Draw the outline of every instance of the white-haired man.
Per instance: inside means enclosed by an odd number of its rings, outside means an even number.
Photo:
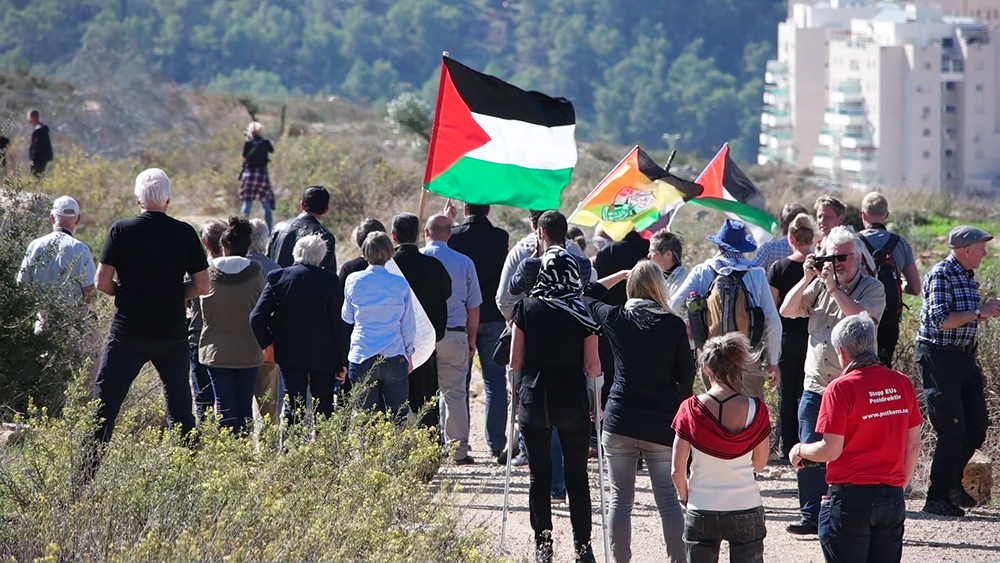
[[[842,370],[836,349],[831,340],[834,326],[845,317],[866,312],[876,321],[881,318],[885,303],[885,290],[881,282],[864,274],[861,267],[861,245],[851,227],[835,226],[823,240],[821,256],[809,255],[804,262],[804,278],[790,290],[780,308],[780,313],[787,318],[808,318],[809,341],[806,355],[804,389],[799,405],[799,440],[805,444],[819,441],[822,436],[815,430],[823,393],[830,381],[840,375]],[[797,474],[802,521],[785,527],[788,532],[801,535],[817,533],[821,497],[826,493],[825,471],[823,467],[814,466],[800,469]]]
[[[96,442],[109,442],[124,398],[141,368],[148,362],[152,362],[163,384],[167,405],[167,422],[179,424],[185,434],[194,429],[195,421],[192,411],[192,396],[188,381],[189,356],[184,301],[207,293],[209,289],[206,256],[194,227],[166,215],[171,195],[171,182],[163,170],[152,168],[141,172],[134,181],[136,201],[142,212],[136,217],[115,222],[108,233],[95,276],[95,285],[98,290],[115,298],[115,313],[98,372],[94,395],[100,402],[96,415]],[[93,476],[99,462],[99,451],[95,442],[91,459],[85,459],[85,481]]]
[[[54,201],[50,214],[53,231],[45,236],[33,240],[28,247],[17,276],[17,283],[31,283],[40,285],[59,284],[64,288],[65,302],[69,305],[91,303],[95,268],[90,248],[84,243],[74,238],[74,233],[82,217],[78,203],[70,196],[61,196]],[[43,324],[40,319],[35,331],[41,331]]]
[[[819,538],[827,562],[854,561],[900,562],[901,558],[905,515],[904,488],[912,477],[919,456],[921,416],[913,387],[908,376],[881,365],[877,353],[875,324],[867,311],[845,318],[836,324],[831,336],[843,373],[829,384],[823,396],[816,426],[822,437],[818,442],[794,445],[788,455],[793,466],[800,467],[802,460],[827,463],[828,499],[821,504]]]

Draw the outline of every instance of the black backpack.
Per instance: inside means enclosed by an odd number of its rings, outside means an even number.
[[[875,264],[875,276],[885,287],[885,306],[883,318],[887,315],[898,320],[902,312],[903,306],[903,298],[902,279],[898,266],[892,256],[893,251],[900,241],[900,236],[890,232],[887,243],[879,249],[875,249],[863,234],[860,238],[872,256]]]

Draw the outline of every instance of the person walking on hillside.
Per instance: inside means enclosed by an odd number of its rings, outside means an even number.
[[[344,296],[336,274],[320,267],[327,251],[326,242],[317,235],[308,235],[297,240],[293,252],[294,265],[274,271],[267,275],[267,282],[250,316],[250,323],[259,347],[274,346],[274,358],[288,402],[282,412],[284,420],[291,424],[298,423],[304,411],[307,389],[313,397],[315,413],[325,416],[332,414],[334,409],[335,381],[346,378],[349,331],[340,318]]]
[[[902,553],[905,512],[904,488],[912,477],[919,456],[922,418],[913,387],[908,376],[880,365],[877,354],[875,325],[869,314],[862,313],[844,318],[834,327],[831,338],[844,373],[829,384],[823,396],[817,423],[817,431],[823,436],[820,441],[808,444],[796,444],[788,455],[793,467],[800,467],[802,460],[827,463],[828,495],[821,505],[819,539],[826,562],[900,562]]]
[[[456,465],[472,464],[475,460],[469,455],[469,439],[470,425],[467,401],[468,391],[467,375],[471,358],[475,354],[482,298],[475,265],[470,258],[448,247],[448,242],[451,236],[451,221],[445,215],[435,215],[428,219],[425,228],[426,245],[419,251],[424,255],[433,257],[441,261],[451,278],[452,290],[447,302],[447,323],[445,336],[436,346],[439,388],[441,393],[441,421],[446,447],[457,444],[453,459]]]
[[[40,115],[38,109],[32,109],[27,112],[27,117],[29,124],[32,128],[31,140],[29,147],[30,170],[33,175],[40,178],[44,175],[47,165],[54,157],[51,143],[49,127],[40,121]]]
[[[277,224],[272,233],[267,255],[285,269],[294,263],[293,250],[298,239],[310,235],[319,235],[328,247],[320,267],[337,275],[336,244],[334,235],[321,224],[320,219],[329,211],[330,195],[326,187],[315,185],[306,189],[300,202],[301,214],[294,218]]]
[[[543,250],[541,267],[537,280],[528,297],[518,302],[514,309],[509,369],[516,384],[514,391],[519,402],[519,423],[526,447],[530,474],[529,509],[531,525],[534,532],[536,562],[551,563],[553,555],[550,489],[552,482],[551,434],[554,428],[558,429],[563,457],[575,551],[577,562],[591,563],[595,561],[591,544],[592,515],[587,462],[591,430],[587,378],[601,378],[597,338],[600,327],[580,298],[583,288],[579,261],[549,239],[565,240],[566,220],[559,212],[545,212],[538,222]]]
[[[865,275],[862,266],[862,245],[851,228],[846,226],[837,226],[823,239],[823,254],[819,257],[809,254],[803,265],[804,277],[789,291],[780,308],[782,316],[793,318],[808,318],[809,341],[806,355],[803,391],[798,410],[799,441],[805,444],[818,441],[823,437],[815,430],[822,397],[828,384],[842,373],[842,368],[831,338],[833,328],[840,319],[866,311],[876,322],[883,313],[885,298],[883,285],[876,279]],[[797,473],[801,521],[786,526],[786,531],[798,535],[817,534],[821,498],[826,491],[825,468],[818,466],[800,468]]]
[[[426,314],[435,331],[435,342],[440,343],[445,337],[448,324],[448,300],[452,294],[452,280],[443,263],[435,257],[422,254],[416,244],[420,233],[420,219],[412,213],[404,212],[392,217],[391,238],[396,246],[393,260],[403,275]],[[413,369],[409,375],[409,402],[411,410],[417,413],[431,402],[419,423],[426,427],[440,427],[440,407],[435,398],[439,389],[437,352],[433,351],[428,360]]]
[[[244,216],[229,217],[227,227],[220,240],[223,255],[210,261],[209,269],[210,291],[200,298],[203,323],[199,346],[199,362],[209,370],[216,396],[216,414],[221,417],[220,424],[238,434],[246,434],[247,420],[253,420],[252,406],[258,370],[263,361],[262,348],[257,345],[249,320],[265,284],[265,279],[260,265],[246,257],[251,243],[252,226]]]
[[[255,121],[249,124],[245,133],[246,140],[242,150],[242,158],[244,165],[240,175],[241,184],[238,195],[242,203],[241,214],[245,216],[249,215],[253,200],[261,200],[265,221],[270,230],[272,223],[272,211],[275,206],[275,198],[269,177],[267,167],[269,160],[268,154],[274,152],[274,148],[271,142],[263,137],[263,125]]]
[[[766,536],[765,517],[760,494],[754,479],[754,471],[761,471],[767,463],[771,427],[766,405],[762,399],[746,396],[739,391],[746,388],[743,378],[761,376],[754,373],[761,362],[750,351],[749,341],[743,333],[732,332],[708,340],[701,351],[700,365],[712,385],[704,394],[690,397],[681,404],[671,426],[676,434],[672,451],[672,476],[680,501],[686,509],[683,537],[689,563],[717,563],[722,539],[729,542],[730,561],[734,563],[763,563],[764,541]]]
[[[504,318],[493,300],[486,298],[480,307],[480,320],[476,338],[476,346],[482,371],[486,401],[485,416],[485,439],[493,457],[505,463],[506,439],[507,386],[503,366],[497,364],[492,357],[499,338],[505,327]],[[488,218],[490,205],[465,204],[464,209],[465,220],[459,225],[454,227],[447,246],[471,258],[475,267],[481,294],[487,296],[496,295],[508,249],[509,235],[506,231],[493,225]],[[468,386],[471,376],[471,361],[466,376]]]
[[[784,458],[792,446],[799,441],[798,408],[803,389],[805,374],[804,369],[809,340],[808,319],[782,317],[781,355],[778,364],[780,376],[779,399],[779,433]],[[793,219],[788,229],[787,242],[793,250],[790,256],[774,262],[767,271],[768,282],[774,301],[779,308],[789,292],[804,276],[803,264],[812,250],[812,244],[816,227],[811,217],[804,213]]]
[[[671,476],[671,464],[674,435],[671,425],[680,403],[691,395],[695,368],[684,321],[667,311],[662,270],[653,261],[643,260],[630,271],[619,272],[588,286],[585,301],[592,315],[600,324],[614,353],[616,367],[605,414],[602,441],[609,468],[611,493],[609,521],[611,546],[616,563],[628,563],[631,559],[631,523],[638,459],[641,454],[648,469],[653,494],[660,516],[663,536],[670,562],[685,562],[685,550],[682,538],[683,514]],[[627,300],[624,306],[611,306],[599,300],[607,290],[619,284],[625,278]]]
[[[788,241],[788,232],[791,221],[801,214],[808,214],[808,210],[798,202],[784,205],[779,218],[779,225],[782,232],[782,236],[760,245],[751,262],[754,266],[762,267],[766,271],[774,263],[793,254],[793,248]]]
[[[166,215],[171,195],[170,179],[162,170],[154,168],[140,172],[135,181],[135,196],[142,213],[136,217],[115,222],[107,236],[95,277],[95,285],[98,290],[115,298],[115,313],[98,371],[94,395],[100,402],[95,413],[96,433],[84,452],[82,481],[89,482],[99,463],[100,445],[111,439],[117,417],[130,386],[146,363],[152,362],[163,384],[169,424],[178,423],[184,435],[188,435],[195,427],[188,376],[189,357],[184,299],[192,299],[209,292],[208,264],[199,237],[191,226]],[[185,273],[191,278],[185,282]]]
[[[904,293],[912,295],[920,295],[920,279],[912,249],[907,241],[898,235],[887,230],[885,224],[889,216],[888,202],[884,196],[876,191],[866,195],[862,204],[862,219],[865,229],[859,233],[860,240],[865,244],[875,263],[875,275],[882,281],[886,291],[886,309],[878,325],[878,354],[884,366],[891,367],[899,335],[899,328],[903,306],[902,298]]]
[[[927,273],[923,282],[923,297],[915,354],[917,371],[922,380],[930,419],[937,436],[924,512],[949,516],[965,516],[964,508],[973,508],[977,502],[961,486],[964,468],[976,450],[983,444],[990,422],[985,400],[983,373],[976,360],[976,337],[980,322],[1000,315],[1000,301],[993,299],[980,303],[979,283],[973,277],[987,253],[986,243],[995,237],[972,226],[958,226],[949,233],[950,254]]]

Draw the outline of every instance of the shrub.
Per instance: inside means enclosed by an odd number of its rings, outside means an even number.
[[[235,437],[209,420],[199,427],[200,439],[196,452],[180,447],[180,436],[148,425],[146,418],[162,416],[158,399],[153,397],[125,410],[93,483],[75,491],[71,483],[81,440],[93,431],[89,407],[68,406],[60,419],[34,407],[21,421],[29,428],[18,445],[0,448],[0,513],[9,516],[0,530],[0,560],[30,560],[49,555],[61,560],[224,561],[491,561],[476,549],[485,539],[482,532],[463,527],[457,505],[448,502],[449,491],[437,491],[425,482],[439,461],[440,449],[431,432],[410,424],[398,428],[383,416],[349,406],[317,422],[313,438],[303,425],[294,428],[280,445],[276,426],[265,424],[258,439]],[[140,386],[154,381],[148,374]]]

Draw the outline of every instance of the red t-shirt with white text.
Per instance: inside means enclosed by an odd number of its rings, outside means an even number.
[[[905,448],[909,429],[920,425],[922,420],[912,384],[906,375],[879,365],[874,365],[854,370],[833,380],[827,387],[823,395],[816,426],[817,432],[844,436],[844,447],[840,457],[827,463],[826,478],[828,483],[864,485],[884,484],[902,487],[905,483]]]

